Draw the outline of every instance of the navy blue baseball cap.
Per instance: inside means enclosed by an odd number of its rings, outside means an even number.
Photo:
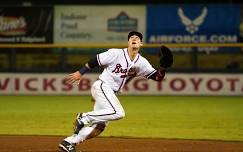
[[[134,35],[138,36],[142,42],[143,36],[140,32],[135,31],[131,31],[130,33],[129,31],[128,37],[128,41],[130,37]]]

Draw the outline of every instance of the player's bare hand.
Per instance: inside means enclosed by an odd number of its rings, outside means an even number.
[[[79,71],[77,71],[75,72],[70,74],[65,78],[67,82],[67,83],[72,84],[77,84],[77,86],[82,78],[82,76]]]

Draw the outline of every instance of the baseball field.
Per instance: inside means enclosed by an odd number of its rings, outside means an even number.
[[[169,152],[176,151],[180,152],[223,151],[243,151],[243,97],[209,96],[118,96],[126,112],[126,117],[122,120],[111,122],[99,138],[92,139],[78,145],[78,149],[87,152],[149,152],[154,151]],[[72,125],[76,113],[89,111],[93,108],[90,100],[90,96],[0,96],[0,139],[1,151],[8,152],[16,151],[41,152],[46,151],[50,152],[54,151],[58,151],[57,146],[60,141],[66,136],[71,135],[72,131]]]

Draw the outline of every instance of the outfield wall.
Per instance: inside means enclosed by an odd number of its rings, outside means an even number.
[[[150,80],[149,81],[143,78],[137,78],[133,80],[127,85],[123,89],[121,94],[124,95],[216,95],[243,96],[243,74],[167,74],[165,78],[162,82],[157,82]],[[24,73],[22,74],[18,74],[2,73],[0,76],[0,94],[3,95],[86,95],[90,94],[90,88],[93,82],[98,78],[98,74],[86,74],[84,78],[81,82],[79,86],[75,85],[73,86],[68,84],[65,80],[66,74],[28,74]]]

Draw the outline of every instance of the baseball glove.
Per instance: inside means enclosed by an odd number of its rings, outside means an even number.
[[[164,68],[168,68],[172,66],[173,62],[173,55],[171,51],[168,47],[162,45],[160,49],[160,59],[159,64],[160,62],[160,67]]]

